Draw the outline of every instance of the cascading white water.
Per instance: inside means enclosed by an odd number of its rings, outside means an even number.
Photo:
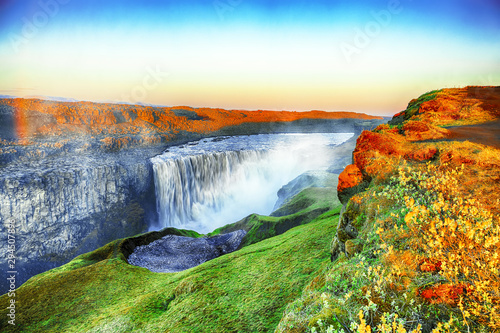
[[[191,221],[195,221],[201,218],[200,214],[205,210],[220,211],[229,194],[227,190],[233,181],[238,181],[248,169],[244,170],[253,162],[262,159],[266,152],[260,151],[228,151],[181,157],[177,159],[159,161],[153,164],[155,179],[155,184],[159,219],[163,226],[171,226],[180,227]]]
[[[179,147],[171,147],[166,153],[152,158],[155,180],[157,207],[159,218],[159,228],[170,226],[194,230],[205,233],[229,223],[235,222],[251,213],[270,214],[277,198],[276,192],[286,183],[307,170],[325,168],[334,157],[328,151],[329,146],[340,144],[353,135],[349,134],[302,134],[258,135],[211,139],[206,139]]]

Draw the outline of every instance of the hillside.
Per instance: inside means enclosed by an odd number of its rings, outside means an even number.
[[[446,89],[430,92],[410,102],[406,110],[398,114],[386,125],[381,125],[372,131],[365,131],[358,137],[352,164],[339,176],[338,195],[344,206],[331,247],[332,266],[296,301],[289,305],[277,332],[303,332],[313,329],[320,333],[340,329],[361,332],[470,332],[496,332],[500,330],[500,219],[500,149],[500,87],[469,87],[461,89]]]
[[[3,332],[200,332],[273,332],[287,304],[297,298],[306,284],[329,264],[329,245],[340,208],[338,206],[306,224],[292,229],[282,235],[266,239],[179,273],[153,273],[144,268],[128,265],[127,258],[135,246],[148,243],[166,234],[174,234],[198,237],[197,233],[169,228],[163,231],[115,241],[97,250],[80,256],[65,265],[33,277],[10,296],[6,294],[0,297],[0,304],[7,304],[11,299],[15,300],[15,327],[8,324],[10,310],[3,306],[0,312],[0,326]]]
[[[33,277],[11,295],[0,296],[1,305],[16,299],[16,327],[9,326],[6,306],[0,310],[0,327],[7,332],[61,332],[192,332],[336,332],[500,332],[500,191],[500,151],[499,147],[500,87],[469,87],[461,89],[444,89],[427,93],[412,101],[388,123],[361,133],[357,140],[352,163],[339,176],[337,195],[344,207],[336,206],[335,189],[317,190],[305,189],[290,200],[283,214],[267,217],[254,215],[226,228],[246,227],[251,237],[243,248],[180,273],[155,273],[127,264],[127,258],[132,247],[158,238],[159,234],[147,234],[114,241],[99,249],[79,256],[67,264]],[[188,231],[166,230],[162,232],[199,236]],[[277,231],[288,223],[298,226],[283,233]],[[310,213],[322,209],[320,215]]]

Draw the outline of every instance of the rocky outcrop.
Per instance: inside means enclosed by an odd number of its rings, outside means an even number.
[[[339,175],[337,190],[339,199],[343,204],[347,203],[347,202],[352,195],[361,191],[368,185],[367,181],[363,179],[363,175],[360,169],[356,165],[352,164],[347,166]]]
[[[167,235],[146,245],[136,247],[127,259],[131,265],[143,267],[153,272],[161,272],[166,273],[177,272],[191,268],[218,257],[224,254],[231,253],[237,249],[246,233],[244,230],[238,230],[233,232],[209,237],[201,237],[197,238],[174,235]]]
[[[352,257],[356,251],[353,241],[358,235],[358,231],[356,227],[356,221],[357,213],[350,206],[347,210],[345,204],[340,213],[339,222],[337,226],[337,233],[333,239],[331,251],[331,261],[335,261],[341,252],[345,253],[347,257]]]
[[[352,163],[345,168],[340,175],[337,190],[340,201],[345,205],[339,221],[337,234],[334,238],[332,246],[332,260],[341,252],[348,254],[347,246],[354,250],[353,241],[356,237],[356,217],[360,212],[353,211],[356,204],[346,205],[354,195],[364,191],[370,183],[386,181],[402,163],[409,162],[425,162],[438,159],[442,162],[454,162],[458,165],[470,163],[464,156],[464,151],[459,154],[441,143],[456,140],[470,140],[493,146],[500,146],[500,139],[498,135],[500,112],[500,87],[469,87],[460,89],[444,89],[427,93],[409,103],[407,109],[397,114],[386,124],[379,125],[373,131],[363,131],[357,140],[353,155]]]
[[[145,230],[150,222],[156,218],[154,191],[154,183],[151,164],[143,153],[139,151],[120,154],[98,154],[83,156],[74,156],[49,160],[42,160],[29,165],[18,163],[2,169],[0,176],[0,221],[0,233],[7,235],[6,226],[14,224],[16,228],[16,241],[15,245],[16,269],[20,274],[16,282],[21,283],[33,275],[67,262],[79,254],[90,251],[115,239],[136,234]],[[0,238],[0,258],[7,258],[7,238]]]

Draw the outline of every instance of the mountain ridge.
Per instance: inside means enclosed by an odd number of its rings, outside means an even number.
[[[254,111],[240,110],[226,110],[218,108],[194,108],[185,106],[163,107],[140,105],[82,102],[64,102],[47,100],[14,98],[15,99],[0,99],[0,107],[3,107],[3,115],[10,113],[18,138],[22,139],[34,136],[50,136],[74,133],[93,135],[104,134],[116,135],[135,134],[156,134],[168,137],[180,131],[187,131],[197,133],[207,133],[219,130],[225,127],[248,123],[271,122],[289,122],[304,119],[340,119],[344,118],[370,120],[374,119],[381,120],[381,116],[372,116],[362,113],[348,112],[344,111],[330,112],[314,110],[302,112],[258,110]]]

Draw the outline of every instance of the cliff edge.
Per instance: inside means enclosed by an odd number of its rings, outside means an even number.
[[[500,87],[467,87],[459,89],[445,89],[429,92],[410,102],[405,110],[395,115],[392,120],[370,131],[363,131],[357,140],[352,163],[339,175],[338,194],[343,206],[331,247],[331,266],[312,281],[299,299],[289,305],[276,331],[304,332],[311,329],[322,332],[339,330],[361,332],[455,332],[480,331],[497,332],[500,328],[500,204]]]

